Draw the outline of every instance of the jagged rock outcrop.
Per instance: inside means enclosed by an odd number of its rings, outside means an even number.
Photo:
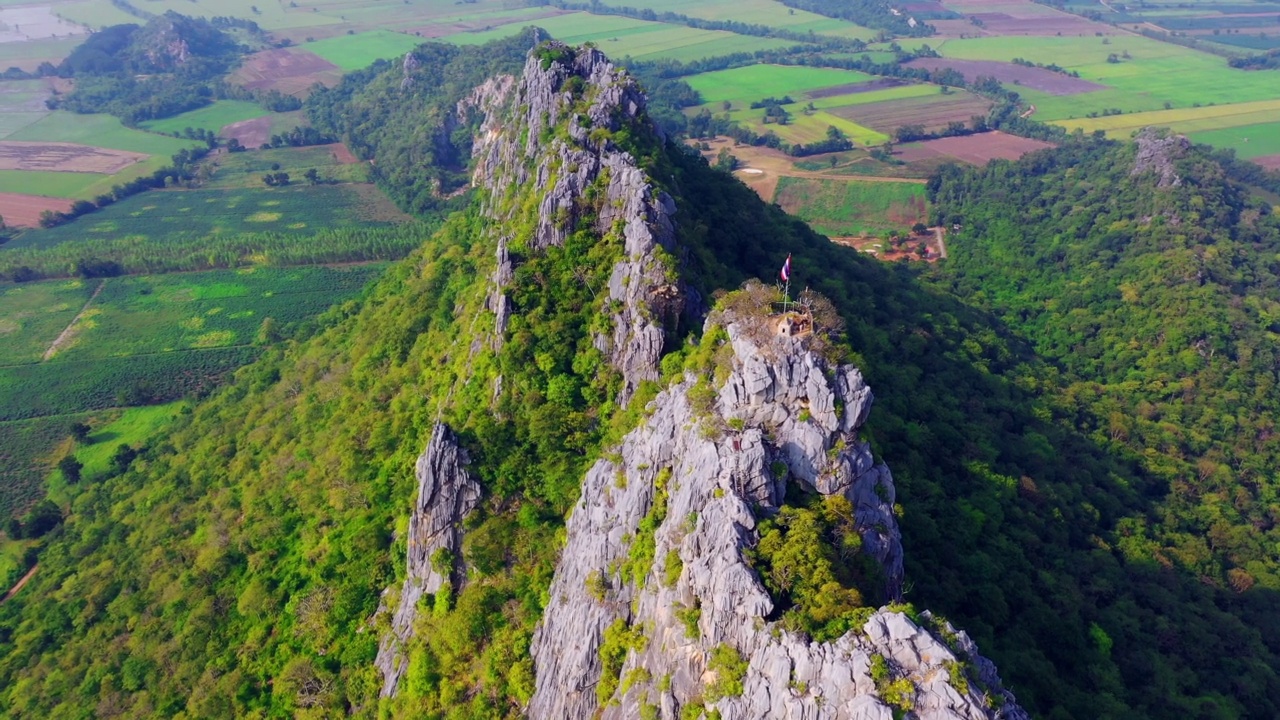
[[[624,377],[621,401],[625,402],[641,381],[658,378],[658,365],[668,334],[683,313],[694,318],[702,312],[700,296],[687,285],[672,278],[674,270],[663,256],[679,256],[672,218],[675,203],[641,171],[634,157],[614,143],[610,134],[623,128],[653,133],[661,142],[661,133],[645,116],[645,98],[633,79],[593,48],[573,50],[552,41],[531,55],[515,90],[489,93],[485,102],[486,118],[472,152],[478,163],[473,183],[487,189],[490,198],[487,210],[498,225],[511,223],[516,208],[503,207],[502,200],[512,192],[531,183],[540,189],[540,201],[528,237],[520,240],[531,253],[562,245],[582,219],[593,213],[596,232],[620,234],[626,255],[614,265],[607,287],[613,332],[598,334],[595,342]],[[498,233],[498,264],[488,308],[496,314],[498,335],[504,333],[510,306],[503,290],[513,271],[507,244],[513,239]],[[593,188],[604,184],[604,192],[593,198]]]
[[[709,317],[705,343],[716,325],[725,327],[731,359],[716,372],[718,398],[707,408],[691,376],[658,395],[644,424],[626,436],[614,455],[599,460],[586,475],[580,500],[567,523],[568,538],[551,589],[551,599],[531,646],[538,679],[527,714],[534,720],[571,717],[638,718],[644,713],[670,719],[681,717],[681,707],[701,701],[716,678],[707,665],[712,649],[726,645],[747,661],[739,693],[710,703],[725,720],[755,718],[893,718],[886,688],[893,683],[894,703],[910,702],[920,718],[1025,718],[966,635],[923,615],[921,625],[891,608],[872,613],[862,626],[832,642],[815,642],[781,629],[770,617],[776,604],[743,554],[757,542],[757,520],[778,510],[790,481],[822,494],[841,494],[851,501],[863,548],[880,563],[890,599],[901,595],[902,551],[894,510],[894,483],[887,467],[877,463],[856,432],[867,416],[873,396],[853,366],[830,367],[805,338],[781,335],[768,315],[747,316],[725,311]],[[630,648],[621,667],[603,667],[600,650],[606,629],[620,620],[645,639]],[[612,703],[600,708],[596,686],[615,687],[625,678]],[[639,553],[645,566],[636,567],[631,545],[652,542],[652,554]],[[663,519],[649,537],[641,524],[644,518]],[[693,618],[696,638],[685,627]]]
[[[384,682],[381,695],[388,698],[396,693],[400,679],[407,667],[407,659],[403,649],[411,634],[419,602],[424,595],[437,593],[447,586],[457,590],[465,580],[465,570],[459,561],[461,542],[461,521],[478,503],[481,493],[480,485],[465,469],[469,459],[451,430],[437,421],[428,445],[416,462],[416,475],[419,484],[417,498],[409,523],[407,542],[407,572],[391,622],[391,627],[381,640],[375,664],[383,674]]]
[[[1174,187],[1181,184],[1181,179],[1178,175],[1174,166],[1174,161],[1183,156],[1191,146],[1190,141],[1185,136],[1165,134],[1154,128],[1145,128],[1135,139],[1137,149],[1134,167],[1130,174],[1135,176],[1154,171],[1159,176],[1158,187],[1163,188]]]

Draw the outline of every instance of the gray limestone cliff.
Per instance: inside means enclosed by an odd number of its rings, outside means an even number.
[[[897,600],[902,590],[902,549],[895,515],[893,478],[858,436],[873,397],[856,367],[831,365],[812,347],[820,342],[786,317],[768,315],[767,308],[753,312],[718,310],[708,318],[703,343],[718,342],[716,370],[704,378],[689,373],[650,403],[647,419],[589,471],[567,526],[567,540],[552,585],[549,604],[532,642],[537,688],[527,710],[532,719],[675,717],[698,703],[726,720],[757,718],[894,718],[894,708],[909,709],[919,718],[1024,718],[1024,714],[965,634],[925,613],[911,620],[904,605],[865,611],[861,624],[833,641],[818,642],[785,630],[774,618],[776,604],[747,558],[758,540],[758,522],[777,513],[792,482],[807,492],[847,498],[862,545],[882,572],[884,597]],[[710,659],[718,654],[742,659],[734,678]],[[706,377],[713,377],[714,400],[707,401]]]
[[[626,401],[641,381],[655,379],[668,334],[682,315],[696,317],[703,310],[698,294],[676,278],[671,258],[679,256],[672,217],[676,209],[670,196],[655,186],[631,154],[617,145],[613,133],[622,130],[651,133],[661,141],[661,133],[646,116],[644,95],[633,79],[594,48],[572,49],[552,41],[532,53],[518,82],[496,87],[477,105],[487,116],[473,147],[476,169],[473,183],[487,191],[486,209],[495,226],[497,261],[489,307],[495,316],[499,344],[511,309],[504,290],[513,273],[510,226],[518,208],[503,206],[503,200],[533,184],[540,198],[528,236],[518,240],[530,253],[561,245],[584,218],[593,217],[594,229],[602,235],[616,233],[623,239],[625,254],[614,266],[606,289],[612,332],[598,334],[594,342],[623,376],[622,401]],[[595,188],[603,186],[603,193],[595,198]]]
[[[1175,168],[1174,162],[1183,157],[1190,148],[1192,143],[1184,136],[1168,134],[1154,128],[1145,128],[1134,138],[1137,147],[1134,167],[1130,175],[1135,176],[1150,172],[1159,175],[1158,188],[1178,187],[1182,181]]]
[[[450,429],[442,423],[436,423],[431,438],[416,464],[418,491],[408,528],[406,578],[400,590],[397,605],[391,618],[391,626],[381,639],[375,663],[384,677],[382,697],[392,697],[408,664],[404,649],[411,635],[419,602],[425,595],[438,593],[444,587],[458,589],[465,580],[465,569],[458,560],[461,546],[461,522],[479,502],[481,491],[479,483],[466,472],[468,458]]]

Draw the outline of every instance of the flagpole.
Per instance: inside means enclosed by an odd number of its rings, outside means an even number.
[[[786,313],[788,309],[789,301],[789,287],[790,283],[789,274],[788,272],[784,293],[783,312]]]

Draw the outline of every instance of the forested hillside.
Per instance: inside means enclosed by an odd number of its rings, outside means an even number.
[[[1275,717],[1280,696],[1275,541],[1268,416],[1274,397],[1271,264],[1276,259],[1274,221],[1194,152],[1175,162],[1179,183],[1162,189],[1156,176],[1129,177],[1134,148],[1082,139],[1016,163],[948,173],[932,187],[944,220],[963,226],[948,242],[953,258],[925,280],[904,264],[884,265],[825,239],[645,125],[642,118],[591,138],[629,150],[654,184],[671,195],[680,254],[664,258],[662,269],[708,298],[751,277],[772,278],[791,253],[794,283],[828,295],[845,320],[845,343],[833,354],[860,367],[878,397],[864,431],[895,477],[906,556],[906,600],[940,611],[973,634],[1025,707],[1040,717]],[[71,513],[40,558],[40,571],[20,596],[0,606],[0,711],[17,716],[198,717],[360,716],[518,718],[533,689],[529,639],[544,610],[565,521],[586,467],[641,418],[647,400],[698,351],[678,334],[668,339],[664,381],[643,383],[625,409],[618,401],[621,379],[592,340],[611,323],[604,288],[622,241],[591,224],[607,208],[597,189],[582,188],[592,203],[559,213],[540,184],[506,177],[502,194],[482,191],[360,299],[331,311],[316,334],[269,353],[104,481],[77,489]],[[382,589],[401,581],[414,466],[438,419],[455,429],[484,492],[461,549],[470,580],[460,594],[440,593],[420,619],[404,691],[382,703],[374,658],[387,615],[377,613]],[[511,312],[504,343],[493,343],[494,314],[487,309],[500,236],[512,239]],[[403,90],[388,78],[333,102],[334,120],[364,104],[367,119],[390,118]],[[408,114],[378,135],[353,119],[349,131],[381,165],[383,148],[410,148]],[[439,190],[439,170],[405,158],[384,167],[424,198]],[[529,240],[542,224],[565,231],[564,246],[538,247]],[[512,223],[496,228],[480,208],[512,208]],[[568,122],[536,132],[549,138],[571,135]]]

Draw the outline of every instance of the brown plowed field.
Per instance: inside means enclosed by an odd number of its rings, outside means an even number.
[[[930,130],[940,129],[954,121],[966,123],[975,115],[986,115],[992,105],[989,100],[967,93],[956,92],[951,95],[941,95],[832,108],[829,112],[875,130],[890,134],[903,125],[919,124]]]
[[[975,165],[984,165],[994,159],[1014,160],[1027,153],[1049,147],[1054,147],[1052,143],[1010,135],[997,131],[979,134],[931,140],[900,147],[895,152],[895,158],[909,163],[944,156]]]
[[[256,149],[268,142],[271,135],[272,119],[268,116],[241,121],[224,126],[219,132],[220,135],[229,139],[237,139],[245,148]]]
[[[274,89],[286,94],[297,95],[304,94],[317,82],[331,87],[342,78],[342,72],[337,66],[309,52],[294,48],[268,50],[254,54],[246,58],[242,66],[231,75],[231,81],[250,89]]]
[[[81,172],[112,174],[149,157],[145,154],[67,143],[0,141],[0,170],[15,170]]]
[[[354,164],[359,162],[358,158],[342,143],[337,143],[330,146],[334,159],[341,164]]]
[[[1024,36],[1091,35],[1098,33],[1112,35],[1121,32],[1110,25],[1099,23],[1026,0],[947,0],[947,8],[984,23],[981,28],[975,27],[973,35],[1020,35]]]
[[[996,61],[962,60],[939,58],[920,58],[906,63],[909,67],[926,69],[932,71],[948,68],[952,68],[971,81],[981,76],[993,77],[1003,83],[1015,84],[1054,95],[1072,95],[1106,88],[1102,85],[1041,68],[1029,67]]]
[[[1274,154],[1253,158],[1252,161],[1266,168],[1274,170],[1280,170],[1280,154]]]
[[[44,210],[52,210],[58,212],[65,212],[69,210],[73,201],[68,199],[7,193],[0,193],[0,215],[7,225],[17,227],[34,227],[38,225],[39,217]]]
[[[893,78],[885,78],[866,82],[852,83],[817,89],[803,94],[808,99],[819,99],[841,95],[856,94],[906,85],[905,81]]]

